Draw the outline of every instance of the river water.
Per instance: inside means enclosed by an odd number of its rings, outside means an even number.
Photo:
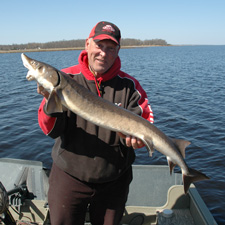
[[[189,167],[202,171],[209,176],[210,180],[196,183],[197,189],[218,223],[225,224],[225,132],[225,46],[174,46],[170,47],[157,47],[126,49],[120,49],[120,55],[122,66],[122,70],[137,78],[146,91],[154,113],[156,126],[171,137],[189,140],[192,144],[186,149],[186,161]],[[0,54],[0,157],[16,158],[42,161],[46,167],[50,167],[52,162],[51,157],[51,149],[54,141],[43,134],[38,125],[37,116],[37,111],[42,98],[36,92],[36,83],[27,81],[25,77],[28,70],[23,67],[19,53]],[[30,57],[50,64],[60,69],[76,64],[80,51],[58,51],[54,52],[36,52],[26,53]],[[136,159],[135,164],[167,164],[165,156],[155,151],[152,158],[148,157],[147,150],[143,148],[136,151]]]

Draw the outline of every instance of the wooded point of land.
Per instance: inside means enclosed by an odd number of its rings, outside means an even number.
[[[56,41],[44,43],[34,43],[20,44],[4,45],[0,45],[0,52],[15,51],[15,52],[20,51],[45,51],[63,50],[67,50],[84,49],[85,45],[85,39],[80,39],[76,40],[68,40]],[[132,47],[137,46],[135,47],[148,46],[167,46],[168,44],[165,40],[159,39],[143,40],[127,38],[125,39],[121,39],[121,47]]]

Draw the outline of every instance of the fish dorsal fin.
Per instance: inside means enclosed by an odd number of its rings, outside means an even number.
[[[61,101],[57,94],[55,90],[53,90],[50,94],[50,95],[46,104],[46,111],[48,114],[55,113],[63,112],[63,107],[61,103]]]
[[[184,159],[185,157],[185,148],[192,143],[186,140],[178,139],[171,139],[176,147],[177,147]]]

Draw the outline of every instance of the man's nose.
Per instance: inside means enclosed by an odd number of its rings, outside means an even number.
[[[102,48],[101,51],[101,56],[104,57],[105,57],[107,53],[107,49],[106,48]]]

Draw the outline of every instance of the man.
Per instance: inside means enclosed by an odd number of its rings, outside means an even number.
[[[45,97],[42,102],[39,109],[39,125],[45,134],[56,140],[52,152],[53,164],[49,180],[50,186],[48,196],[50,211],[50,217],[52,225],[59,225],[64,224],[69,225],[80,224],[84,225],[85,215],[88,208],[92,225],[115,225],[119,224],[123,214],[128,193],[130,183],[132,179],[132,170],[131,166],[135,158],[134,149],[142,147],[143,145],[142,141],[134,137],[126,136],[121,133],[116,133],[93,124],[76,115],[72,112],[66,109],[63,113],[57,113],[53,115],[47,115],[45,111],[45,105],[48,95],[42,87],[38,87],[38,92]],[[144,117],[151,122],[153,122],[153,115],[145,92],[142,88],[137,80],[120,70],[121,66],[120,58],[118,57],[121,36],[119,28],[115,25],[111,23],[103,21],[98,23],[92,30],[85,44],[85,50],[81,52],[78,60],[79,64],[62,70],[82,85],[99,96]]]

